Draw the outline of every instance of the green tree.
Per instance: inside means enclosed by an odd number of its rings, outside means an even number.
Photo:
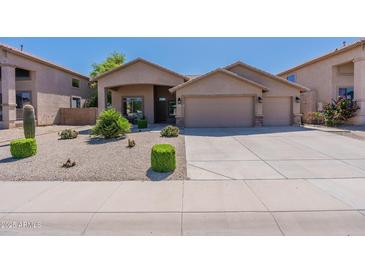
[[[124,54],[118,52],[114,52],[108,55],[108,56],[104,61],[100,63],[96,63],[92,64],[92,70],[89,77],[93,78],[112,69],[121,65],[124,64],[125,60],[126,59]],[[94,91],[85,102],[84,107],[97,107],[97,91]],[[112,102],[111,101],[111,96],[110,92],[108,92],[107,97],[107,104]],[[96,89],[97,87],[96,83],[91,83],[91,87]]]
[[[93,78],[112,69],[121,65],[124,64],[125,60],[125,55],[121,54],[123,53],[116,52],[112,52],[114,53],[109,54],[109,56],[102,62],[98,64],[96,63],[92,64],[92,66],[93,70],[91,71],[90,76]]]

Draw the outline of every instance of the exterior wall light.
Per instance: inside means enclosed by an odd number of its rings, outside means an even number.
[[[178,104],[181,104],[181,98],[179,97],[177,101]]]
[[[300,103],[300,97],[296,96],[298,97],[295,97],[295,99],[296,103]]]
[[[258,103],[262,103],[263,100],[261,96],[257,97],[257,99]]]

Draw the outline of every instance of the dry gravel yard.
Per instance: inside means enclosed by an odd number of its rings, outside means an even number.
[[[91,180],[95,181],[126,180],[180,180],[185,178],[186,168],[184,141],[184,137],[180,136],[176,138],[164,138],[160,137],[159,131],[148,131],[128,134],[127,138],[114,140],[94,139],[89,138],[89,130],[84,128],[76,139],[66,140],[58,140],[58,136],[56,132],[43,134],[36,137],[38,145],[38,152],[36,156],[19,160],[12,159],[10,152],[9,141],[5,141],[0,130],[0,180],[43,180],[82,181]],[[150,170],[150,155],[151,147],[158,143],[168,143],[176,146],[177,168],[173,173],[156,173]],[[67,169],[60,166],[69,158],[76,162],[76,166]],[[136,143],[135,148],[127,148],[128,138],[134,139]]]

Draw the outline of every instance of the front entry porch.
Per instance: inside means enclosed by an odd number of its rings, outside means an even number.
[[[175,120],[176,112],[176,98],[175,94],[170,93],[168,89],[171,87],[165,86],[154,86],[154,93],[155,115],[155,123],[164,123],[175,124],[176,118]]]
[[[133,124],[136,124],[137,120],[143,118],[147,119],[149,124],[157,123],[160,124],[166,123],[175,124],[176,100],[175,94],[171,94],[168,89],[172,86],[150,85],[139,84],[137,85],[128,85],[111,88],[107,91],[111,92],[111,96],[105,96],[110,98],[112,102],[107,102],[108,105],[116,109]]]

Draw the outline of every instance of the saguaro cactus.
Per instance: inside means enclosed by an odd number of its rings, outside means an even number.
[[[23,125],[25,138],[35,138],[35,117],[34,110],[33,106],[29,105],[25,105],[23,108]]]

